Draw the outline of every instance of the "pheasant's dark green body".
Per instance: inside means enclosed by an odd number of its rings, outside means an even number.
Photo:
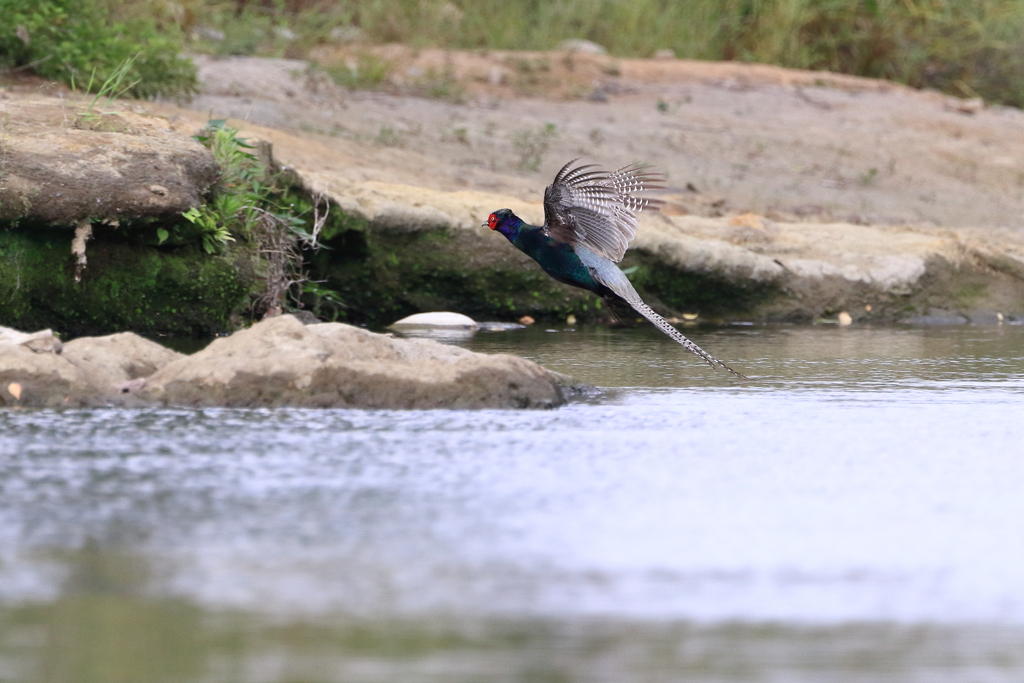
[[[595,280],[591,271],[582,261],[571,245],[556,241],[545,233],[542,227],[521,223],[514,239],[509,238],[513,245],[536,261],[546,273],[559,282],[588,290],[602,297],[608,296],[613,293],[606,287]]]

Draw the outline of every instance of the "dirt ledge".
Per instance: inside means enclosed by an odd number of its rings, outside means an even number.
[[[74,226],[82,221],[103,222],[129,221],[178,214],[200,204],[202,196],[217,178],[219,171],[210,151],[194,140],[171,130],[164,119],[128,112],[124,106],[90,108],[86,102],[35,96],[24,98],[7,96],[0,101],[0,220],[34,222]]]

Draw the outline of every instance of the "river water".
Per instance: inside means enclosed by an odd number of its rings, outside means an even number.
[[[1024,681],[1024,325],[987,327],[736,327],[686,330],[699,344],[752,378],[748,383],[707,367],[652,329],[531,329],[449,339],[478,351],[518,353],[602,388],[601,394],[553,411],[142,410],[8,411],[0,413],[0,681],[252,681],[256,682],[697,681]]]

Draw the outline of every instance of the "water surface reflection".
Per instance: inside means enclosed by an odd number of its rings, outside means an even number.
[[[619,388],[596,400],[548,412],[143,410],[11,411],[0,413],[0,680],[423,681],[903,681],[1020,680],[1024,673],[1024,538],[1018,531],[1024,512],[1024,419],[1024,328],[1008,327],[931,329],[741,328],[688,331],[702,345],[758,379],[748,384],[703,366],[654,330],[525,331],[478,334],[464,343],[477,350],[521,353],[596,385]]]

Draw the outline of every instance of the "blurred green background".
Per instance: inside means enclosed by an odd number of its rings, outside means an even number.
[[[0,15],[10,19],[0,26],[0,63],[14,68],[29,65],[42,76],[83,83],[95,67],[98,84],[130,54],[140,53],[132,91],[136,96],[186,96],[195,89],[195,73],[187,61],[176,58],[177,49],[207,53],[303,57],[315,46],[341,41],[392,42],[463,49],[553,50],[565,39],[591,39],[617,57],[649,57],[659,50],[672,50],[681,58],[758,62],[890,79],[916,87],[932,88],[963,97],[981,96],[990,102],[1018,106],[1024,105],[1024,3],[1019,0],[235,0],[228,2],[208,0],[0,0]]]

